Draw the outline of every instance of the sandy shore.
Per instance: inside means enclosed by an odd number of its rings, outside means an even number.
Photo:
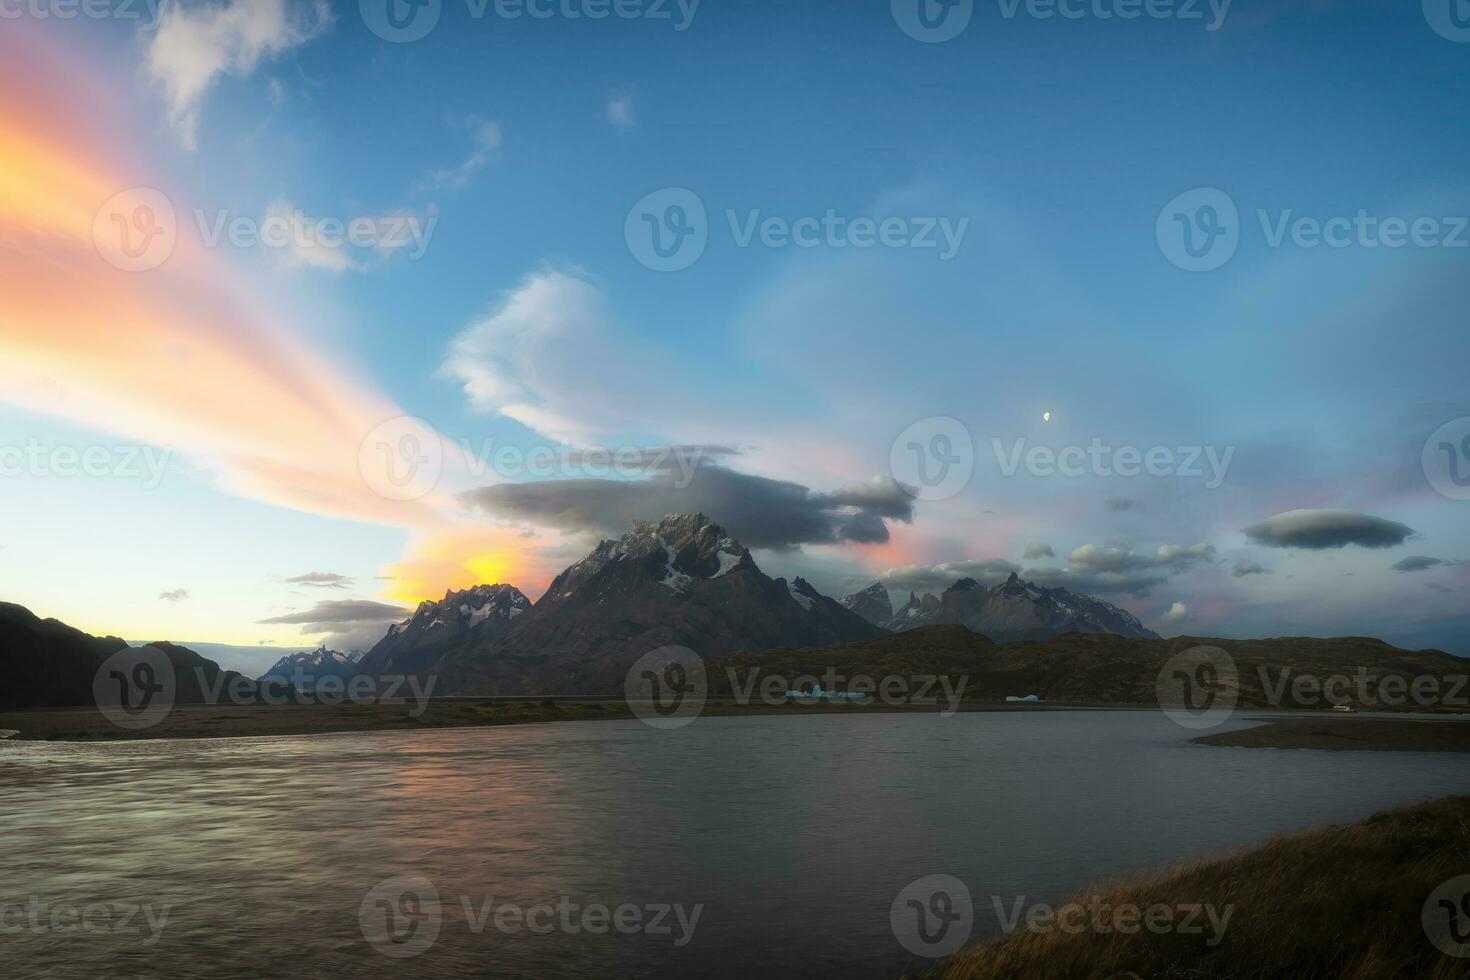
[[[1367,719],[1350,717],[1274,719],[1259,727],[1197,738],[1195,742],[1208,745],[1233,747],[1342,750],[1464,752],[1470,751],[1470,722]]]

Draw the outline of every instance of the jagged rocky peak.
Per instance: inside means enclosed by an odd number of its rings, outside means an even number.
[[[424,629],[456,623],[472,628],[486,621],[508,621],[531,607],[531,601],[513,585],[498,583],[477,585],[463,590],[448,590],[443,599],[438,601],[426,600],[420,603],[412,616],[390,629],[390,635],[402,634],[413,628]]]
[[[814,607],[823,597],[808,581],[798,575],[787,586],[789,594],[804,610],[811,611]]]
[[[673,592],[687,592],[695,581],[718,578],[743,568],[756,568],[748,550],[704,514],[668,514],[658,522],[636,522],[621,538],[602,541],[592,553],[563,572],[548,589],[547,597],[555,600],[571,596],[586,582],[609,571],[653,578]]]
[[[894,611],[887,588],[880,582],[875,582],[866,588],[839,600],[842,605],[874,625],[884,626],[894,618]]]
[[[1045,588],[1029,581],[1012,571],[1005,581],[988,589],[969,577],[956,581],[939,597],[927,593],[921,600],[911,595],[909,603],[894,616],[888,628],[900,631],[933,624],[959,624],[999,642],[1046,639],[1065,632],[1110,633],[1122,636],[1156,638],[1134,615],[1106,601],[1060,587]]]

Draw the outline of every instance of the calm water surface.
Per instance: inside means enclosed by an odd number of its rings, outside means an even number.
[[[1464,760],[1453,755],[1220,749],[1188,745],[1191,734],[1151,712],[964,713],[955,717],[878,715],[702,719],[680,731],[655,731],[635,721],[404,733],[100,744],[0,743],[0,975],[28,977],[539,977],[816,975],[889,977],[920,966],[890,931],[889,903],[915,877],[944,872],[964,881],[976,898],[976,937],[998,930],[990,895],[1054,902],[1087,882],[1263,839],[1277,831],[1359,819],[1378,809],[1468,790]],[[476,932],[480,910],[558,902],[587,904],[703,907],[686,946],[671,913],[668,935],[500,932],[492,919]],[[400,874],[427,878],[440,896],[439,938],[415,959],[393,959],[365,940],[359,916],[364,897],[381,881]],[[67,904],[169,911],[159,934],[141,912],[122,930],[93,914],[91,932],[48,913]]]

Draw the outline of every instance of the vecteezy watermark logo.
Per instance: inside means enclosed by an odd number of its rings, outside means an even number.
[[[624,235],[628,249],[636,260],[653,271],[672,272],[689,268],[703,255],[709,239],[709,226],[703,201],[692,191],[685,188],[665,188],[646,195],[631,208],[625,220]]]
[[[1274,707],[1303,708],[1331,707],[1396,708],[1411,706],[1427,709],[1455,708],[1462,711],[1470,705],[1466,692],[1470,685],[1470,674],[1422,674],[1386,673],[1359,665],[1351,674],[1339,672],[1328,675],[1294,671],[1290,666],[1280,668],[1273,677],[1271,668],[1263,664],[1257,667],[1258,677],[1267,702]]]
[[[973,15],[974,0],[890,0],[891,15],[899,28],[910,37],[923,43],[940,43],[953,39],[967,28]]]
[[[1153,20],[1173,19],[1182,22],[1201,21],[1209,32],[1218,31],[1224,24],[1233,0],[1080,0],[997,0],[996,4],[1002,17],[1009,22],[1021,16],[1040,21],[1055,20],[1073,22],[1086,19],[1131,21],[1146,17]],[[967,28],[973,13],[973,0],[889,0],[894,21],[904,33],[921,42],[936,43],[951,40]]]
[[[1431,893],[1422,907],[1421,922],[1427,936],[1440,951],[1449,956],[1459,958],[1470,958],[1470,875],[1461,875],[1444,882]]]
[[[424,420],[409,416],[400,416],[379,424],[368,433],[359,446],[358,459],[359,472],[369,488],[385,499],[402,502],[420,499],[433,490],[437,484],[443,469],[443,445],[437,432]]]
[[[1075,444],[1056,448],[1045,445],[1028,445],[1024,438],[1015,439],[1008,449],[1001,438],[991,438],[992,450],[1002,476],[1012,478],[1023,468],[1030,476],[1042,478],[1057,476],[1068,478],[1094,477],[1107,478],[1133,478],[1138,477],[1203,479],[1205,489],[1217,489],[1223,484],[1235,452],[1235,446],[1222,447],[1193,445],[1177,446],[1112,446],[1095,437],[1085,446]]]
[[[73,20],[79,18],[98,20],[142,21],[141,31],[154,31],[159,24],[162,0],[0,0],[0,21],[28,19],[44,21],[51,20]]]
[[[959,252],[970,223],[969,217],[844,215],[830,208],[819,215],[787,216],[766,214],[760,209],[725,208],[723,213],[733,246],[742,249],[757,247],[772,249],[900,249],[933,250],[940,261],[949,261]],[[689,267],[702,256],[712,232],[703,200],[686,188],[667,188],[645,196],[627,213],[624,229],[625,239],[633,258],[654,271],[678,271]]]
[[[152,946],[161,938],[173,906],[167,903],[157,905],[147,902],[116,901],[81,905],[69,902],[53,902],[32,894],[26,903],[0,903],[0,935],[14,935],[24,933],[35,935],[65,935],[81,933],[89,935],[131,935],[146,934],[139,945]]]
[[[675,32],[687,31],[692,25],[700,0],[464,0],[468,19],[478,22],[491,15],[499,20],[516,21],[524,17],[535,21],[560,20],[602,20],[612,17],[622,20],[670,21]],[[442,11],[442,0],[359,0],[360,13],[369,30],[384,40],[395,43],[407,43],[422,39],[438,25]]]
[[[1178,195],[1163,208],[1156,221],[1156,238],[1163,255],[1176,266],[1189,272],[1205,272],[1220,268],[1233,257],[1239,245],[1241,232],[1238,211],[1232,197],[1217,188],[1198,188]]]
[[[1297,214],[1293,209],[1256,209],[1255,216],[1265,246],[1274,250],[1288,246],[1305,250],[1327,249],[1470,249],[1470,215],[1376,215],[1361,207],[1354,214],[1323,217]],[[1182,194],[1167,205],[1157,219],[1156,234],[1161,251],[1174,265],[1191,272],[1213,271],[1226,263],[1235,253],[1245,229],[1233,199],[1216,188],[1202,188]]]
[[[702,711],[708,692],[707,676],[703,660],[692,650],[679,646],[665,646],[645,654],[634,663],[626,675],[624,689],[626,702],[637,717],[652,727],[663,729],[676,729],[693,722]]]
[[[70,479],[81,477],[101,479],[106,478],[139,480],[144,490],[156,489],[162,482],[172,455],[171,447],[158,448],[144,445],[94,445],[83,448],[71,445],[49,446],[31,437],[24,445],[0,445],[0,478],[29,477]]]
[[[968,941],[973,925],[973,906],[971,894],[963,881],[946,874],[933,874],[916,880],[905,887],[893,900],[890,910],[890,923],[893,933],[903,947],[914,955],[929,958],[940,958],[952,955]]]
[[[1233,903],[1220,908],[1210,903],[1155,903],[1144,906],[1133,903],[1107,903],[1102,895],[1094,893],[1084,902],[1071,902],[1058,907],[1039,902],[1027,905],[1026,896],[1017,896],[1011,904],[997,894],[990,898],[1004,934],[1010,935],[1020,929],[1039,935],[1054,933],[1079,935],[1091,932],[1100,935],[1122,934],[1131,935],[1146,931],[1154,935],[1208,935],[1203,944],[1211,949],[1222,942],[1234,911]]]
[[[764,673],[761,668],[748,669],[743,675],[735,668],[725,667],[725,677],[736,703],[746,705],[758,702],[771,706],[834,703],[861,706],[881,704],[892,706],[943,706],[938,714],[947,719],[959,711],[970,679],[968,675],[930,674],[888,674],[880,677],[863,673],[847,674],[830,665],[821,675],[803,674],[793,679],[778,673]]]
[[[364,897],[359,907],[358,919],[362,935],[373,948],[386,956],[401,959],[417,956],[428,950],[437,939],[442,925],[442,913],[439,893],[432,882],[420,876],[404,875],[387,879],[374,886]]]
[[[425,255],[438,222],[438,214],[405,214],[314,217],[284,201],[270,205],[263,217],[221,209],[195,209],[192,216],[203,246],[213,249],[225,246],[243,250],[267,249],[292,264],[338,271],[364,267],[360,255],[383,257],[401,254],[409,261],[417,261]]]
[[[407,716],[418,719],[428,710],[438,676],[421,679],[417,674],[357,674],[346,676],[309,672],[299,663],[288,672],[273,673],[256,682],[237,674],[229,676],[227,684],[225,671],[218,671],[212,679],[199,667],[195,668],[197,683],[207,703],[245,705],[318,704],[322,705],[402,703],[408,705]]]
[[[359,10],[365,24],[371,32],[386,41],[393,43],[408,43],[420,40],[429,34],[437,25],[442,13],[442,0],[359,0]]]
[[[1159,672],[1156,679],[1156,695],[1158,703],[1169,718],[1182,727],[1195,730],[1215,727],[1230,719],[1239,698],[1239,676],[1233,658],[1223,649],[1212,646],[1195,646],[1171,657]]]
[[[728,449],[698,445],[590,447],[569,452],[557,447],[539,445],[526,449],[510,444],[495,445],[495,439],[487,439],[476,445],[467,439],[460,439],[458,447],[471,477],[480,478],[491,472],[503,478],[514,479],[529,476],[538,479],[630,479],[655,475],[668,478],[672,489],[683,490],[690,486],[705,455],[727,453]]]
[[[1424,474],[1431,487],[1447,498],[1463,501],[1470,500],[1470,417],[1461,417],[1446,423],[1429,436],[1423,447],[1421,461]]]
[[[166,653],[157,647],[147,646],[120,650],[108,657],[95,672],[93,683],[94,704],[105,717],[120,728],[135,730],[151,727],[164,719],[174,705],[177,691],[175,670]]]
[[[923,500],[944,500],[956,496],[968,486],[973,473],[975,453],[970,432],[962,422],[950,417],[936,416],[919,420],[902,431],[890,446],[890,473],[911,495]]]
[[[608,934],[667,937],[673,946],[681,948],[690,943],[705,905],[658,902],[639,904],[628,902],[613,906],[568,895],[528,904],[500,901],[492,894],[461,894],[451,900],[463,913],[449,921],[462,924],[472,934],[481,935],[489,928],[503,935]],[[359,920],[363,936],[376,950],[394,958],[407,958],[423,953],[439,938],[444,920],[439,892],[430,880],[417,876],[401,876],[386,880],[369,891],[359,907]]]
[[[1432,29],[1443,38],[1459,43],[1470,43],[1470,3],[1465,0],[1421,0],[1424,17]]]
[[[94,244],[100,256],[111,265],[125,272],[144,272],[160,267],[172,255],[177,241],[178,230],[175,210],[169,198],[159,190],[146,187],[123,190],[103,203],[94,216],[92,231]]]

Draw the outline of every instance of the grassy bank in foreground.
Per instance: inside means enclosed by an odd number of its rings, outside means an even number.
[[[1184,866],[1134,882],[1091,889],[1074,900],[1089,906],[1094,895],[1109,907],[1197,904],[1234,908],[1222,941],[1212,949],[1205,944],[1208,935],[1096,932],[1074,934],[1018,932],[957,954],[938,974],[946,980],[1007,980],[1036,977],[1051,980],[1183,980],[1447,980],[1470,977],[1470,960],[1447,957],[1430,941],[1421,918],[1426,901],[1445,881],[1470,872],[1470,797],[1459,796],[1376,815],[1361,823],[1275,838],[1264,847]],[[1460,914],[1460,929],[1470,927],[1470,916]]]

